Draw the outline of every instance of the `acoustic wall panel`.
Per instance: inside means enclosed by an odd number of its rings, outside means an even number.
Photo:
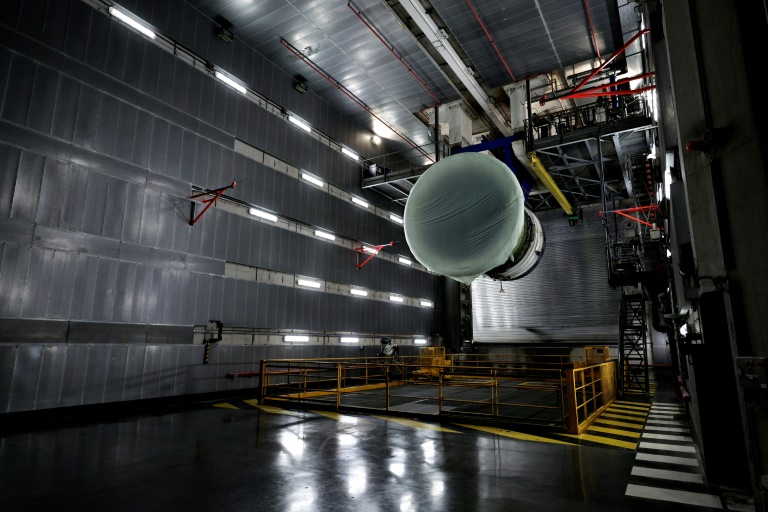
[[[559,211],[541,212],[537,214],[546,236],[546,244],[542,260],[534,271],[522,279],[503,283],[504,293],[499,293],[503,285],[486,277],[480,277],[472,283],[472,318],[474,339],[479,342],[520,343],[543,342],[573,342],[584,343],[617,342],[620,290],[612,289],[608,284],[607,264],[605,258],[605,233],[596,207],[584,209],[584,220],[570,227]]]

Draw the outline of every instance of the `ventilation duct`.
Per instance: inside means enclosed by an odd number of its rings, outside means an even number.
[[[506,165],[494,157],[481,153],[461,153],[447,157],[428,168],[412,188],[405,208],[404,223],[406,241],[416,259],[430,270],[468,285],[477,277],[483,274],[498,280],[519,279],[532,271],[541,259],[545,243],[544,233],[536,216],[524,206],[525,197],[517,179]]]

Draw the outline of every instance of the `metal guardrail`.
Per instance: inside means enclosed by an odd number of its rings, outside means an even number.
[[[582,357],[554,356],[447,356],[437,349],[411,357],[377,357],[346,359],[263,360],[259,371],[261,403],[290,403],[304,407],[330,408],[336,411],[365,412],[380,411],[446,418],[473,418],[495,423],[542,425],[576,433],[615,398],[615,374],[615,363],[611,362],[585,367]]]
[[[616,397],[616,361],[608,361],[607,362],[582,368],[576,368],[566,371],[566,380],[569,416],[568,431],[573,434],[580,434],[586,431],[603,410],[612,404]]]

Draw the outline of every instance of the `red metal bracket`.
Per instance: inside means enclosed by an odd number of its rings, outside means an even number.
[[[653,224],[629,215],[630,213],[645,212],[655,212],[659,210],[659,204],[650,204],[652,205],[628,208],[619,210],[604,211],[600,210],[599,212],[600,218],[612,213],[617,214],[644,225],[654,228]],[[663,227],[655,226],[656,229],[663,230]]]
[[[366,264],[385,247],[394,245],[394,241],[392,241],[387,244],[372,246],[368,246],[356,247],[354,250],[358,252],[357,257],[357,268],[360,269]],[[364,253],[370,254],[364,261],[360,262],[360,260]]]
[[[192,195],[191,198],[192,199],[208,195],[213,195],[212,198],[203,199],[202,202],[207,206],[195,217],[195,202],[191,200],[191,209],[189,226],[193,226],[202,216],[227,189],[234,188],[237,183],[234,179],[231,184],[217,189],[207,191]]]

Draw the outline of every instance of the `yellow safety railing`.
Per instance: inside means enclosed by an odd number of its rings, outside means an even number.
[[[404,357],[375,357],[346,359],[262,360],[260,375],[261,403],[291,403],[351,411],[384,411],[457,418],[477,418],[494,422],[558,425],[565,430],[570,430],[573,417],[592,406],[582,404],[596,393],[594,386],[601,381],[590,367],[584,368],[584,356],[543,355],[539,356],[514,354],[496,355],[461,354],[446,355],[443,350],[430,347],[418,356]],[[581,392],[582,400],[571,399]]]
[[[569,415],[568,429],[571,434],[581,434],[586,430],[605,408],[611,405],[616,397],[616,363],[613,359],[603,363],[579,368],[575,368],[566,371],[566,384]]]

